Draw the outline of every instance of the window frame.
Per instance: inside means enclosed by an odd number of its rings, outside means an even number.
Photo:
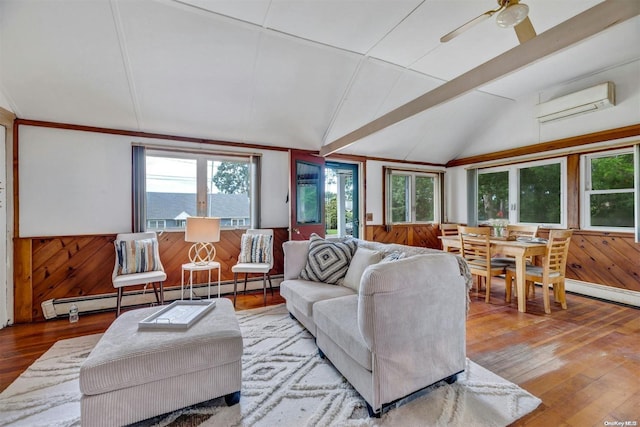
[[[634,169],[633,174],[636,175],[638,171],[635,170],[637,163],[636,154],[633,147],[589,153],[584,154],[580,156],[580,175],[582,183],[580,193],[580,225],[581,229],[594,231],[607,232],[635,233],[635,224],[629,227],[597,226],[591,225],[591,215],[590,210],[591,200],[590,196],[594,194],[611,194],[630,193],[634,195],[634,206],[637,199],[637,188],[635,188],[639,184],[634,181],[634,188],[629,189],[599,190],[590,190],[592,181],[591,176],[591,160],[606,157],[612,157],[623,154],[630,154],[635,157],[633,159]],[[634,210],[639,209],[635,205]],[[634,222],[638,221],[637,217]]]
[[[541,160],[503,165],[478,169],[478,173],[475,184],[476,188],[476,192],[479,193],[478,179],[481,174],[503,172],[508,171],[508,215],[503,219],[508,219],[509,224],[528,225],[538,225],[545,228],[566,228],[567,221],[567,161],[566,157],[560,157]],[[521,202],[520,191],[520,170],[530,168],[549,165],[552,164],[560,164],[560,223],[549,223],[523,222],[519,221],[519,216]],[[478,216],[478,211],[479,207],[476,207],[476,219]],[[478,193],[475,199],[479,197]],[[479,222],[484,223],[485,220]]]
[[[185,230],[186,221],[182,221],[182,226],[172,227],[167,227],[165,220],[151,220],[158,222],[165,221],[165,228],[151,228],[147,216],[146,196],[147,192],[146,185],[147,174],[146,169],[146,162],[148,157],[183,159],[196,160],[196,204],[194,208],[197,216],[206,216],[209,210],[208,167],[208,161],[219,162],[233,162],[246,163],[249,169],[248,174],[249,199],[248,220],[243,220],[236,217],[231,218],[231,225],[221,225],[221,229],[236,229],[259,228],[260,178],[260,154],[252,153],[235,153],[212,150],[186,150],[167,147],[144,146],[143,162],[145,166],[144,179],[144,188],[145,200],[144,207],[140,206],[144,219],[142,223],[145,231],[147,230],[159,232],[163,231],[176,232]],[[134,215],[140,214],[134,211]],[[240,222],[245,223],[240,226]]]
[[[441,222],[442,214],[442,172],[403,169],[397,168],[385,167],[384,170],[385,181],[384,185],[385,193],[385,224],[392,225],[432,224]],[[392,200],[391,181],[393,176],[401,176],[410,177],[409,186],[409,221],[392,221],[391,206]],[[416,206],[415,202],[416,180],[417,177],[426,177],[434,179],[434,187],[433,191],[434,195],[433,220],[427,221],[416,221]]]

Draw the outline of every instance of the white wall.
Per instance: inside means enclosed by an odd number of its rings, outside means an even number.
[[[106,234],[131,231],[131,142],[233,151],[245,151],[257,152],[261,150],[243,150],[232,147],[217,147],[206,144],[196,144],[67,130],[25,126],[20,126],[19,167],[20,237],[96,234]],[[262,207],[262,225],[266,227],[284,227],[288,225],[288,206],[286,202],[288,187],[288,153],[263,150]]]

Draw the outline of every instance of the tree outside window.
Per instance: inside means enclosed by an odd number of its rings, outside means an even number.
[[[389,174],[387,185],[387,218],[389,218],[391,223],[407,223],[436,222],[439,217],[439,205],[440,205],[438,188],[439,182],[439,178],[437,174],[416,172],[396,171],[391,170]]]
[[[586,189],[584,198],[585,208],[584,227],[629,228],[634,228],[634,160],[632,152],[621,152],[623,153],[586,155]]]

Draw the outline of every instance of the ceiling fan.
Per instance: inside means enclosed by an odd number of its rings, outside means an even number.
[[[526,4],[519,3],[519,0],[497,0],[498,4],[498,8],[488,11],[469,21],[445,35],[440,40],[442,43],[447,42],[473,26],[497,14],[496,21],[497,25],[504,28],[514,27],[515,31],[520,43],[526,42],[537,35],[528,16],[529,8]]]

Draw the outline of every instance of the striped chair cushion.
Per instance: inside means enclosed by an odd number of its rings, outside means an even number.
[[[315,234],[311,234],[310,240],[307,263],[305,267],[300,274],[301,279],[332,284],[341,284],[347,272],[353,256],[357,248],[357,242],[353,239],[348,239],[344,241],[329,241],[322,238]]]
[[[238,262],[243,263],[270,263],[272,255],[272,236],[267,234],[243,234],[241,238],[241,249]]]
[[[153,238],[152,239],[130,240],[115,241],[119,266],[118,273],[121,275],[163,270],[159,255],[157,239]]]

